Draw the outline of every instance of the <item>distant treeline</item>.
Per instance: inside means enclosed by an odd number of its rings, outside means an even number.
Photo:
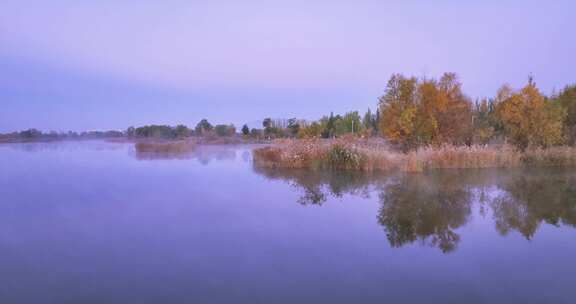
[[[151,125],[129,128],[124,131],[44,133],[34,129],[6,134],[0,134],[0,141],[21,140],[74,138],[98,138],[115,137],[177,139],[191,136],[208,138],[227,137],[240,137],[259,140],[289,137],[294,138],[336,138],[348,134],[364,137],[383,137],[407,151],[426,146],[487,144],[492,143],[510,143],[523,150],[529,147],[546,147],[576,143],[576,85],[567,86],[561,91],[548,96],[541,93],[531,76],[523,88],[515,90],[507,85],[502,86],[494,97],[474,101],[462,92],[462,86],[455,73],[446,73],[438,79],[409,77],[399,74],[392,75],[378,103],[377,111],[373,112],[369,109],[362,116],[357,110],[340,115],[331,113],[315,121],[264,118],[260,128],[250,128],[246,123],[238,132],[234,124],[222,124],[212,125],[207,119],[203,119],[192,129],[185,125],[170,126],[166,125]]]
[[[147,125],[139,127],[130,127],[123,131],[112,130],[108,131],[68,132],[55,132],[53,131],[46,133],[36,129],[30,129],[22,131],[3,134],[0,133],[0,141],[33,141],[75,139],[123,138],[143,139],[147,138],[154,139],[181,139],[192,136],[211,137],[226,137],[239,136],[234,125],[219,124],[214,126],[205,119],[202,119],[193,130],[185,125],[170,126],[166,125]]]
[[[45,141],[69,139],[88,139],[111,138],[119,138],[124,136],[124,132],[115,130],[105,131],[95,131],[75,132],[71,131],[65,132],[57,132],[53,131],[45,133],[36,129],[29,129],[23,131],[0,134],[0,142],[5,141]]]
[[[207,119],[202,119],[193,130],[185,125],[178,125],[174,127],[163,125],[150,125],[139,127],[129,127],[125,132],[126,136],[130,138],[151,138],[174,139],[179,139],[193,136],[212,137],[228,137],[237,135],[236,128],[233,124],[220,124],[213,126]]]

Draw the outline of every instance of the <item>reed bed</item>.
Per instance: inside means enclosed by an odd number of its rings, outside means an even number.
[[[576,147],[554,147],[546,149],[532,149],[521,152],[509,145],[489,145],[428,147],[407,153],[400,152],[382,143],[363,140],[342,139],[330,140],[311,139],[313,140],[284,140],[276,142],[272,146],[256,149],[254,153],[254,161],[257,166],[269,168],[319,169],[374,171],[389,171],[420,172],[437,169],[497,168],[534,167],[567,166],[576,166]]]
[[[512,147],[507,145],[499,146],[486,146],[482,145],[466,146],[449,146],[429,147],[420,149],[407,154],[401,167],[405,172],[420,172],[432,169],[454,169],[477,168],[507,168],[518,167],[522,165],[521,158],[521,154]]]
[[[565,167],[576,166],[576,147],[561,146],[559,147],[553,147],[546,149],[535,149],[526,151],[522,156],[522,162],[527,166],[544,166],[548,167],[563,166]]]
[[[273,168],[321,169],[354,170],[362,170],[366,171],[381,170],[391,170],[399,162],[395,159],[400,155],[396,153],[392,153],[388,150],[381,148],[372,143],[357,141],[350,141],[346,139],[328,140],[307,139],[305,140],[285,140],[277,141],[274,145],[254,150],[254,161],[259,166]]]

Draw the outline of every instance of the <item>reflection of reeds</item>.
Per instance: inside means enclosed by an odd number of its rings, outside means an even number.
[[[508,145],[494,146],[448,146],[424,148],[407,153],[397,152],[379,143],[375,145],[368,141],[338,140],[286,140],[272,146],[254,150],[254,161],[257,166],[273,168],[296,168],[352,170],[375,171],[373,170],[386,171],[397,170],[409,172],[420,172],[432,169],[438,169],[451,168],[455,169],[474,168],[507,168],[525,166],[541,167],[548,166],[576,166],[576,147],[556,147],[545,149],[534,149],[521,152]]]
[[[184,153],[192,151],[194,147],[194,143],[187,141],[175,141],[171,142],[139,142],[135,144],[136,152],[153,153]]]
[[[194,143],[190,141],[168,141],[166,142],[137,142],[135,145],[136,158],[141,159],[177,159],[188,158],[192,153],[195,147]]]

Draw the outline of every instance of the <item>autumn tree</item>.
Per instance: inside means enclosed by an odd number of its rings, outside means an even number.
[[[458,144],[469,143],[471,136],[472,107],[470,101],[463,93],[456,75],[452,73],[446,73],[437,81],[433,79],[425,79],[418,81],[415,77],[407,78],[398,74],[393,75],[388,83],[385,95],[380,98],[379,109],[381,114],[380,127],[381,133],[392,142],[401,144],[405,150],[425,145],[436,145],[445,143]]]
[[[439,127],[438,114],[441,110],[439,91],[435,80],[431,79],[421,81],[417,87],[417,99],[416,110],[414,118],[414,144],[421,146],[429,145],[440,141],[439,136]]]
[[[514,145],[523,150],[530,146],[539,147],[548,147],[554,145],[563,143],[564,139],[563,134],[563,121],[565,117],[565,110],[542,95],[530,77],[529,83],[519,91],[515,92],[506,87],[500,89],[499,96],[502,100],[497,106],[497,114],[503,124],[506,136]]]
[[[574,85],[568,86],[562,90],[559,94],[553,97],[555,103],[559,104],[565,109],[566,113],[565,123],[566,131],[567,138],[570,144],[576,144],[576,84]]]
[[[472,129],[472,104],[468,97],[462,91],[461,84],[458,80],[457,75],[453,73],[445,73],[440,79],[438,85],[439,95],[435,111],[438,123],[439,143],[445,143],[460,144],[469,143]]]
[[[381,118],[379,127],[382,134],[392,142],[401,144],[406,148],[412,147],[415,143],[415,122],[417,109],[416,98],[416,88],[417,82],[416,78],[407,78],[400,74],[393,74],[388,82],[385,94],[379,100],[379,110],[381,114]]]

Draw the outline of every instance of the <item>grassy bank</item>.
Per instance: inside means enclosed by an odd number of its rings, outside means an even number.
[[[421,149],[407,153],[402,153],[378,141],[365,141],[352,139],[320,140],[285,140],[270,146],[254,150],[254,161],[257,166],[268,168],[322,169],[341,170],[388,171],[421,172],[434,169],[496,168],[508,168],[528,166],[533,167],[568,166],[576,166],[576,148],[570,147],[554,147],[546,149],[534,149],[521,152],[508,145],[490,146],[447,146]]]

